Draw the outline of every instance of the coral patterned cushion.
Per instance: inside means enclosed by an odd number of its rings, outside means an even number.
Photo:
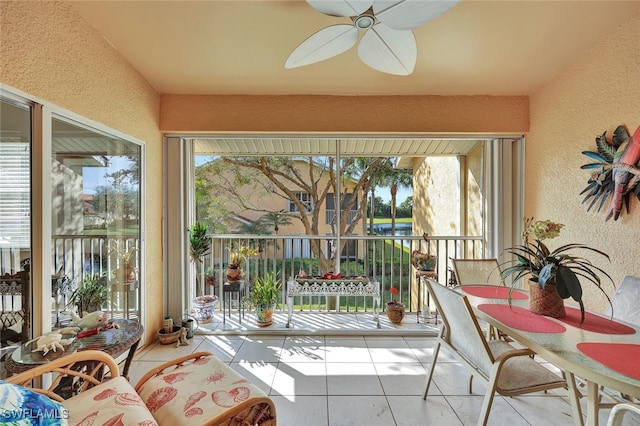
[[[250,405],[249,400],[259,397],[268,397],[264,392],[225,364],[214,357],[209,356],[196,359],[190,364],[163,373],[147,381],[138,391],[150,411],[160,424],[174,425],[185,424],[199,424],[206,420],[211,422],[215,424],[225,418],[225,412],[230,408],[242,405]]]
[[[157,425],[157,423],[142,401],[126,378],[119,376],[64,401],[63,405],[69,412],[69,425],[133,425],[148,426]]]

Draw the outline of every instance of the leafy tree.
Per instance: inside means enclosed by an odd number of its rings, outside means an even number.
[[[137,190],[130,186],[122,185],[102,185],[95,188],[96,193],[94,196],[94,208],[96,212],[106,218],[107,223],[117,220],[126,220],[139,217],[139,194]]]
[[[368,194],[375,176],[388,159],[384,158],[371,158],[359,162],[357,158],[345,158],[338,165],[333,157],[308,157],[302,158],[261,156],[263,157],[224,157],[201,166],[199,176],[207,181],[211,188],[213,194],[225,195],[229,201],[235,203],[239,210],[247,210],[271,213],[255,201],[265,196],[270,195],[286,199],[297,207],[297,212],[290,213],[288,218],[301,221],[307,235],[319,235],[319,219],[327,197],[331,194],[337,198],[338,178],[352,180],[354,194]],[[342,205],[343,210],[356,212],[353,220],[349,223],[349,215],[341,215],[340,223],[331,223],[333,233],[351,234],[362,218],[368,206],[366,197],[358,204],[358,197],[344,197]],[[311,251],[324,271],[335,270],[336,255],[341,252],[346,241],[342,241],[342,247],[336,247],[328,253],[320,240],[311,240]],[[252,189],[252,197],[244,197],[240,191],[242,187]],[[309,200],[300,200],[296,194],[301,192],[308,194]],[[300,167],[301,162],[305,162],[305,167]]]
[[[376,196],[374,206],[374,213],[375,217],[384,218],[391,218],[391,206],[390,202],[385,202],[380,196]]]
[[[397,212],[396,210],[397,217],[404,217],[402,218],[412,217],[413,200],[413,196],[408,196],[397,208]]]
[[[210,232],[215,233],[229,233],[229,226],[228,224],[231,213],[227,207],[225,197],[221,196],[216,196],[212,191],[211,185],[206,178],[199,176],[202,174],[200,169],[196,168],[195,194],[196,200],[196,221],[206,224]]]

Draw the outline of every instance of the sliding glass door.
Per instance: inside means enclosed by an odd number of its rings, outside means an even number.
[[[15,342],[27,340],[30,334],[31,290],[30,277],[31,235],[31,108],[27,105],[2,98],[0,102],[0,281],[0,333],[2,346],[8,346]]]
[[[86,127],[59,116],[54,116],[52,122],[51,220],[52,226],[52,292],[55,325],[61,325],[67,318],[62,312],[66,310],[87,311],[106,310],[111,318],[140,318],[140,251],[141,223],[140,172],[142,147],[127,140]]]

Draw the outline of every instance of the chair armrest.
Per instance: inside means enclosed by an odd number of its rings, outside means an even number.
[[[34,391],[43,394],[56,401],[63,402],[64,398],[53,391],[60,383],[63,378],[68,377],[77,378],[82,381],[79,391],[84,391],[88,388],[100,384],[104,375],[106,367],[111,378],[120,376],[118,365],[112,357],[104,352],[95,350],[87,350],[71,354],[33,368],[17,375],[8,378],[6,381],[15,384],[30,388]],[[58,373],[52,377],[52,381],[47,389],[34,388],[31,382],[35,379],[41,377],[48,373]]]
[[[136,392],[138,393],[140,389],[146,382],[152,378],[162,374],[168,369],[174,369],[178,368],[199,358],[210,356],[214,356],[211,352],[202,351],[183,356],[170,361],[164,363],[154,368],[148,372],[136,383],[135,388]]]

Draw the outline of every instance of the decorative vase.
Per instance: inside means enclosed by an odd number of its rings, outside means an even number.
[[[119,283],[124,284],[130,284],[136,282],[136,270],[127,263],[124,263],[123,267],[117,269],[113,271],[114,274]]]
[[[270,326],[273,322],[273,317],[275,308],[275,304],[259,304],[255,306],[256,318],[256,322],[258,326],[263,327]]]
[[[193,302],[194,315],[198,323],[204,323],[211,322],[213,318],[213,312],[218,300],[217,296],[207,295],[209,296],[199,296],[194,299]]]
[[[405,315],[405,309],[404,304],[398,302],[392,301],[387,303],[387,314],[390,321],[395,324],[400,324]]]
[[[555,318],[561,318],[566,317],[566,313],[563,300],[558,293],[554,282],[547,282],[543,289],[538,282],[529,280],[529,286],[530,292],[529,296],[530,302],[530,311],[536,314],[548,316]]]
[[[226,278],[228,282],[234,282],[242,280],[243,272],[242,268],[237,267],[233,268],[234,267],[228,267],[227,270]]]

